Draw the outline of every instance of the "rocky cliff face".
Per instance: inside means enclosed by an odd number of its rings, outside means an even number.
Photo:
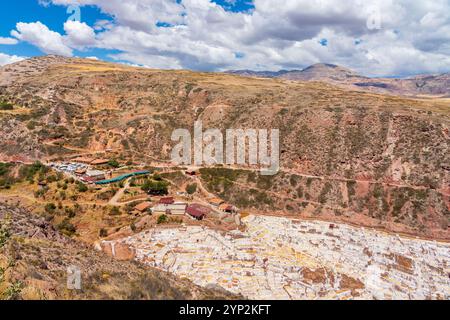
[[[192,128],[195,120],[202,120],[205,128],[279,128],[281,132],[281,173],[257,189],[251,179],[243,178],[242,183],[231,188],[219,178],[208,183],[210,189],[248,209],[295,214],[304,214],[331,219],[345,218],[349,222],[364,224],[368,221],[389,229],[403,228],[417,234],[448,239],[449,205],[449,108],[447,102],[439,100],[416,100],[349,90],[323,83],[247,78],[223,74],[209,74],[184,71],[162,71],[134,68],[95,61],[49,57],[20,63],[2,68],[0,96],[15,105],[14,111],[0,111],[1,134],[3,139],[0,149],[1,159],[8,160],[18,157],[29,159],[56,158],[85,153],[104,152],[108,155],[147,163],[169,159],[172,144],[169,137],[175,128]],[[42,66],[34,72],[23,71],[30,64]],[[244,199],[238,195],[243,187],[249,190]]]

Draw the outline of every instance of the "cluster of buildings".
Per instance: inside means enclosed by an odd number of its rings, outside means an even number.
[[[50,163],[50,167],[59,172],[62,172],[68,174],[74,175],[78,172],[82,172],[85,173],[89,166],[85,164],[81,163],[73,162],[69,162],[65,163]]]
[[[90,184],[92,184],[99,181],[107,179],[106,178],[106,174],[104,171],[100,170],[86,170],[85,172],[81,172],[77,173],[81,181]]]
[[[50,163],[50,166],[57,171],[62,172],[84,183],[88,184],[105,185],[119,182],[132,177],[144,176],[150,174],[150,171],[146,170],[136,171],[114,177],[113,176],[113,171],[99,170],[95,168],[102,165],[108,164],[109,160],[105,159],[97,159],[93,160],[89,158],[79,157],[70,162],[58,163]]]
[[[212,205],[221,211],[227,213],[238,213],[238,212],[237,208],[230,204],[226,202],[219,198],[212,198],[207,201]]]
[[[91,165],[85,163],[77,162],[65,162],[63,163],[51,163],[50,166],[58,172],[62,172],[85,183],[94,183],[105,179],[108,173],[104,171],[100,170],[92,169]]]
[[[136,260],[190,279],[198,285],[205,286],[212,284],[219,285],[232,292],[239,293],[251,299],[450,299],[450,244],[396,236],[374,230],[317,221],[306,221],[275,217],[251,215],[242,219],[247,228],[245,232],[236,230],[224,234],[202,226],[186,226],[174,228],[154,228],[123,239],[106,242],[112,246],[120,242],[135,250]]]
[[[149,212],[153,214],[161,214],[177,216],[182,216],[187,215],[194,219],[203,220],[211,211],[208,207],[195,203],[189,204],[185,202],[176,202],[173,197],[162,197],[158,203],[154,205],[150,202],[147,201],[139,204],[134,208],[136,211],[143,212]]]
[[[163,197],[154,205],[148,201],[138,204],[134,209],[139,212],[149,212],[153,214],[163,214],[177,216],[182,216],[187,215],[197,220],[202,220],[210,214],[212,210],[208,207],[197,203],[190,203],[179,201],[175,201],[174,197]],[[214,199],[210,199],[209,203],[216,208],[222,212],[227,213],[237,213],[237,210],[234,206],[227,204],[222,200],[215,198]]]

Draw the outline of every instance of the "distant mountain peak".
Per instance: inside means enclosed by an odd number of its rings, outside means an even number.
[[[335,68],[339,68],[339,66],[334,64],[322,63],[318,63],[311,65],[308,67],[306,67],[303,71],[308,69],[317,68],[330,68],[334,69]]]
[[[238,75],[242,76],[253,77],[272,78],[276,78],[281,76],[287,73],[292,72],[287,70],[271,71],[257,71],[246,69],[242,69],[244,70],[233,70],[225,71],[225,73],[230,74]],[[294,70],[297,71],[299,70]]]
[[[244,70],[234,70],[226,71],[226,73],[244,76],[253,77],[280,78],[291,80],[337,80],[341,80],[355,77],[366,78],[361,76],[360,76],[355,72],[347,68],[333,64],[325,63],[317,63],[300,70],[290,70],[268,71],[255,71],[246,69]]]
[[[350,69],[333,64],[323,63],[318,63],[310,66],[306,68],[301,71],[295,71],[289,72],[281,76],[281,78],[292,80],[315,81],[321,81],[325,80],[336,81],[341,81],[346,80],[350,78],[365,78]]]

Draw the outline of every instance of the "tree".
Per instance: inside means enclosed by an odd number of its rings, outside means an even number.
[[[110,161],[109,159],[108,165],[114,168],[118,168],[120,166],[119,162],[115,159],[111,159]]]
[[[157,220],[157,224],[162,224],[167,222],[168,220],[168,219],[167,215],[163,214],[164,215],[160,215]]]
[[[194,194],[197,190],[197,185],[198,184],[194,183],[189,185],[186,187],[186,192],[190,195]]]
[[[37,173],[39,173],[39,181],[43,181],[45,177],[45,175],[48,171],[48,168],[44,166],[41,162],[37,161],[30,165],[26,165],[22,166],[19,170],[19,173],[20,177],[25,179],[29,181],[34,181],[34,178]]]
[[[141,189],[146,192],[153,195],[167,195],[168,193],[168,187],[169,183],[165,181],[146,180]]]

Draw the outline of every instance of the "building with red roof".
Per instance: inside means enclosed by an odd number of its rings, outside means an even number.
[[[174,204],[174,202],[175,202],[173,197],[164,197],[159,200],[159,204],[166,204],[164,205]]]
[[[206,207],[199,204],[192,204],[187,207],[186,212],[188,214],[194,218],[198,220],[201,220],[205,217],[210,213],[210,209]]]

